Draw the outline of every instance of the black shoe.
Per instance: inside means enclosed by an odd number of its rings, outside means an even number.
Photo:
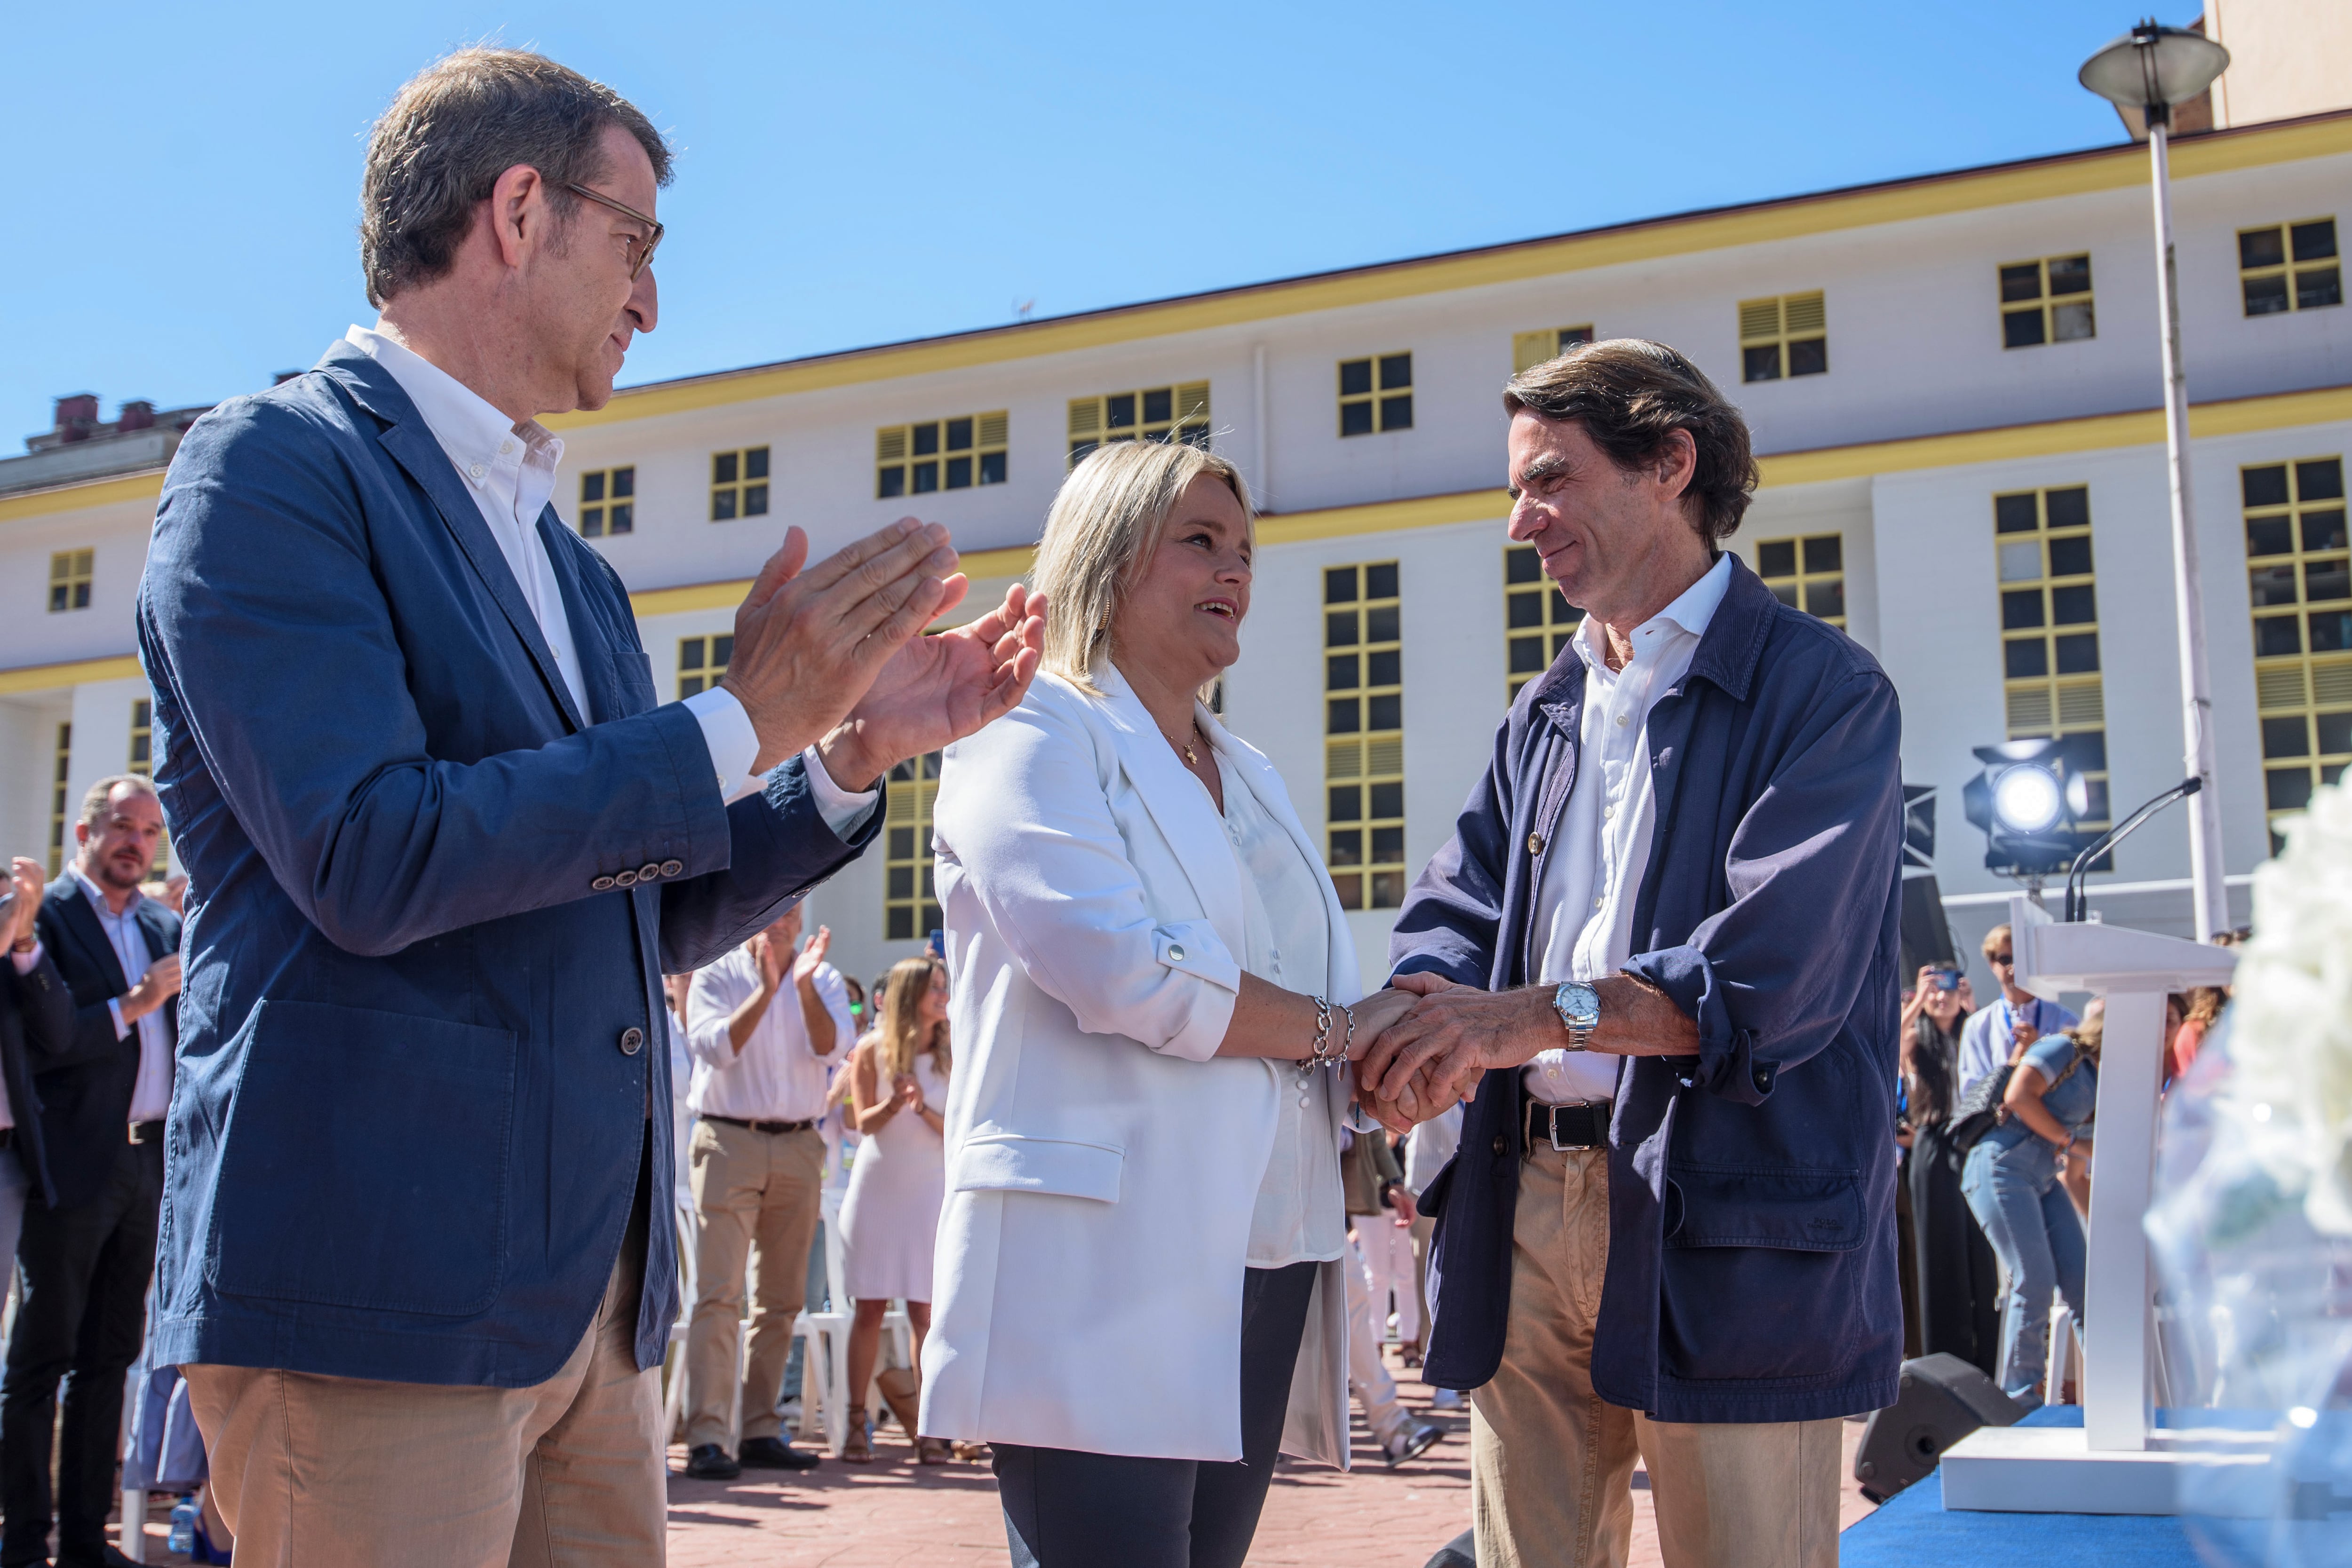
[[[99,1547],[99,1555],[61,1552],[57,1560],[58,1568],[136,1568],[134,1561],[110,1543]]]
[[[789,1443],[772,1437],[746,1438],[741,1445],[740,1459],[741,1467],[799,1471],[813,1469],[820,1464],[820,1457],[795,1449]]]
[[[692,1447],[683,1473],[689,1479],[720,1480],[732,1480],[740,1475],[742,1467],[718,1444],[704,1444]]]

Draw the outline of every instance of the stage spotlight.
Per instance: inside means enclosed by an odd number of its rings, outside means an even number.
[[[2038,835],[2056,825],[2065,810],[2064,792],[2054,772],[2044,767],[2028,764],[2006,768],[1996,776],[1992,784],[1992,810],[2000,823],[2014,834]]]

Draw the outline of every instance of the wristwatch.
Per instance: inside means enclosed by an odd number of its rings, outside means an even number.
[[[1559,985],[1551,1004],[1569,1033],[1569,1050],[1584,1051],[1590,1049],[1590,1040],[1600,1020],[1600,1002],[1597,991],[1587,982],[1570,981]]]

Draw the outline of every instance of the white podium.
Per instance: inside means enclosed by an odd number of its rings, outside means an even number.
[[[2233,950],[2109,925],[2059,923],[2024,896],[2010,901],[2018,985],[2050,1000],[2068,991],[2105,995],[2106,1009],[2095,1113],[2095,1153],[2087,1245],[2083,1427],[1982,1427],[1947,1450],[1939,1465],[1947,1510],[2125,1514],[2173,1514],[2179,1469],[2188,1465],[2247,1467],[2253,1480],[2269,1458],[2269,1435],[2153,1425],[2154,1277],[2142,1222],[2150,1199],[2166,993],[2230,983],[2237,958]],[[2247,1487],[2249,1511],[2262,1511],[2257,1487]]]

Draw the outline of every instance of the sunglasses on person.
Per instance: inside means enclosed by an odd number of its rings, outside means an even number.
[[[2001,953],[1989,956],[1989,962],[1992,967],[2013,969],[2014,964],[2013,953]]]
[[[650,264],[665,233],[665,225],[619,202],[576,183],[567,183],[564,188],[572,193],[604,206],[647,226],[649,233],[646,236],[628,236],[632,251],[630,278],[634,283]]]

